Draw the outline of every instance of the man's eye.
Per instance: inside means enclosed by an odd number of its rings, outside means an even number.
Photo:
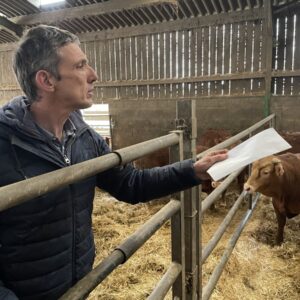
[[[80,63],[76,65],[76,68],[80,69],[85,67],[87,64],[87,62],[85,61],[84,61],[80,62]]]

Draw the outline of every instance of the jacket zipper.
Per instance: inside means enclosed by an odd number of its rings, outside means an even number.
[[[69,166],[71,163],[71,161],[67,155],[66,152],[64,145],[62,145],[62,152],[65,164]]]
[[[76,250],[75,243],[76,245],[75,239],[76,229],[76,225],[75,227],[76,220],[75,205],[73,195],[73,185],[70,185],[70,197],[72,213],[72,263],[71,269],[72,275],[72,284],[73,286],[76,282],[76,268],[75,270],[76,263]],[[64,160],[67,165],[71,165],[71,158],[68,157],[67,152],[69,148],[71,154],[71,147],[75,140],[75,134],[73,134],[73,135],[69,141],[67,142],[66,147],[62,146],[62,149]]]

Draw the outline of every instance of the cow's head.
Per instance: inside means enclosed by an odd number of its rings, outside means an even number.
[[[259,192],[267,196],[272,196],[273,189],[278,185],[278,182],[281,176],[282,177],[284,173],[284,169],[281,160],[274,156],[271,156],[264,158],[254,162],[252,166],[251,174],[247,181],[244,185],[244,189],[250,193]]]

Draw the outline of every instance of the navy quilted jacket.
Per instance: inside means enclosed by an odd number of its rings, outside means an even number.
[[[123,167],[117,167],[79,182],[49,193],[10,209],[0,212],[0,296],[10,290],[20,299],[32,300],[37,299],[56,299],[64,293],[74,284],[91,270],[95,254],[91,217],[93,206],[94,191],[97,186],[107,191],[119,200],[134,203],[142,202],[159,197],[199,184],[199,180],[195,177],[192,161],[188,160],[171,166],[142,171],[135,169],[129,164]],[[0,186],[6,185],[65,167],[66,163],[62,155],[49,139],[43,136],[33,123],[23,121],[26,110],[26,97],[19,97],[14,99],[0,110]],[[71,165],[111,152],[104,140],[83,121],[79,112],[75,112],[69,115],[77,130],[76,134],[67,145],[71,151]]]

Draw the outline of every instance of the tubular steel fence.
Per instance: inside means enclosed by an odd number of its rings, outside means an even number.
[[[171,219],[172,251],[172,261],[168,269],[148,299],[154,300],[163,299],[172,286],[173,299],[208,299],[212,293],[236,243],[245,225],[249,219],[257,202],[258,196],[252,201],[243,219],[230,239],[219,263],[215,268],[207,284],[202,289],[202,266],[218,243],[238,209],[244,197],[244,192],[240,195],[207,245],[203,248],[201,236],[201,221],[204,213],[239,174],[242,169],[229,175],[202,203],[199,199],[199,191],[197,187],[180,193],[179,200],[172,200],[122,243],[107,257],[89,273],[59,299],[68,300],[85,299],[92,290],[98,285],[115,269],[121,264],[125,263],[167,220]],[[176,118],[177,130],[167,135],[118,150],[106,155],[55,171],[6,186],[0,188],[0,211],[7,209],[25,202],[33,198],[104,171],[115,166],[124,164],[160,149],[173,146],[170,152],[172,160],[181,160],[187,158],[201,158],[209,151],[227,147],[238,142],[243,138],[247,137],[266,124],[273,127],[275,115],[271,115],[229,139],[196,156],[196,134],[195,100],[185,101],[180,100],[177,104],[177,114]]]

